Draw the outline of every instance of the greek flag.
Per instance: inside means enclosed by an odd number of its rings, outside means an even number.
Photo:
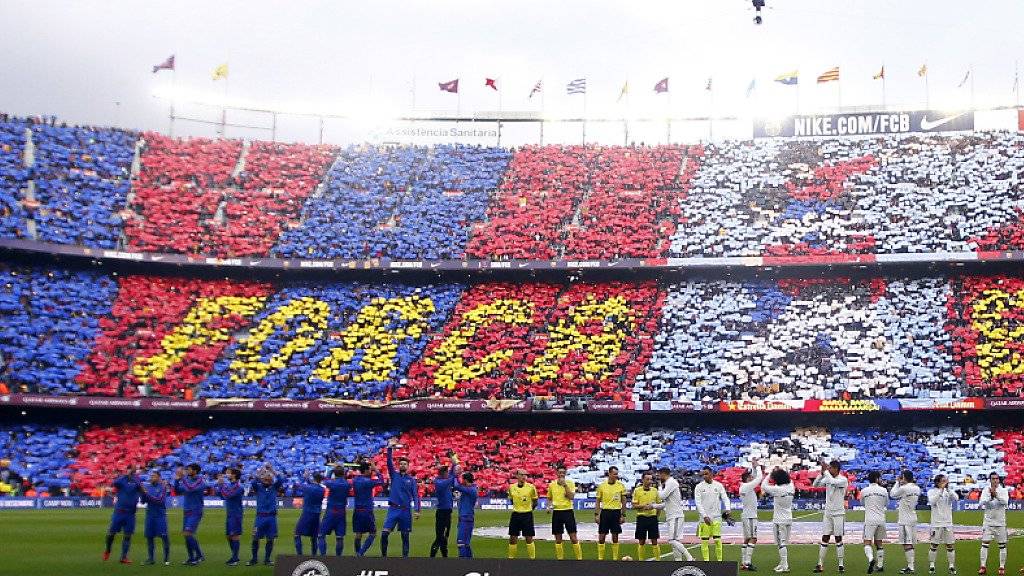
[[[581,94],[586,94],[586,78],[581,78],[572,81],[567,84],[566,89],[568,95]]]

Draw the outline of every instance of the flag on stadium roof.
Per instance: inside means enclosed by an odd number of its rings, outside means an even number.
[[[706,91],[711,91],[712,89],[712,79],[710,76],[707,80],[705,88]]]
[[[928,74],[928,69],[926,64],[922,64],[917,73],[918,77],[924,77]]]
[[[839,67],[835,67],[827,70],[817,77],[817,82],[820,84],[839,80]]]
[[[542,80],[538,80],[530,92],[528,99],[532,99],[533,95],[542,91]]]
[[[968,69],[960,83],[958,84],[958,88],[962,88],[968,81],[970,77],[971,71],[972,70]]]
[[[669,91],[668,83],[669,79],[666,77],[657,82],[654,87],[654,91],[657,93],[665,93]]]
[[[156,73],[161,70],[175,70],[175,56],[171,54],[166,60],[159,64],[153,66],[152,73]]]
[[[496,84],[496,80],[491,78],[485,78],[485,87],[490,87],[495,91],[499,90]]]
[[[756,79],[751,79],[746,91],[746,96],[748,99],[756,88]]]
[[[222,79],[227,79],[229,71],[227,63],[223,63],[215,68],[212,73],[212,79],[215,81]]]
[[[618,97],[617,102],[619,102],[628,94],[629,90],[629,88],[628,81],[626,81],[623,86]]]
[[[879,71],[879,72],[874,75],[873,78],[874,80],[885,79],[885,69],[884,64]]]
[[[786,85],[798,85],[798,71],[792,71],[780,75],[776,77],[774,81]]]
[[[447,82],[442,82],[438,83],[440,90],[451,93],[458,93],[458,88],[459,80],[455,79]]]
[[[581,78],[572,81],[567,84],[566,89],[568,95],[581,94],[586,94],[586,78]]]

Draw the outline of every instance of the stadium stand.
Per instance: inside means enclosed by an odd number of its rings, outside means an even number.
[[[484,218],[488,201],[506,168],[511,154],[504,149],[458,145],[440,145],[433,147],[351,147],[343,151],[328,173],[323,193],[306,203],[301,225],[285,232],[272,252],[277,256],[299,258],[336,258],[455,259],[463,257],[470,227]]]
[[[302,399],[329,397],[363,400],[381,400],[390,398],[411,363],[420,356],[429,336],[437,331],[455,305],[462,288],[457,285],[425,285],[417,287],[396,284],[370,285],[351,283],[331,283],[323,285],[287,287],[270,298],[251,321],[252,329],[228,350],[202,385],[201,395],[214,398],[237,397],[262,397]]]
[[[1024,361],[1019,353],[1024,301],[1024,281],[1018,278],[998,276],[994,277],[965,277],[954,282],[954,297],[950,298],[949,313],[949,324],[953,342],[952,356],[956,364],[955,373],[964,379],[970,394],[988,396],[1020,396],[1024,390]]]
[[[75,393],[82,390],[75,380],[80,370],[80,361],[88,355],[117,291],[117,285],[111,277],[97,273],[35,267],[10,267],[3,264],[0,268],[0,341],[0,381],[12,391],[57,395]]]
[[[561,430],[509,428],[414,428],[401,431],[384,428],[327,427],[211,428],[205,430],[134,424],[77,428],[27,424],[0,427],[0,459],[11,459],[11,469],[26,477],[30,487],[97,495],[130,464],[171,473],[176,467],[197,461],[211,479],[228,466],[239,465],[248,476],[268,461],[286,477],[289,496],[305,475],[336,463],[351,464],[370,457],[385,472],[384,449],[388,439],[398,436],[397,456],[409,456],[413,473],[422,483],[427,496],[438,465],[447,464],[449,448],[459,455],[464,470],[473,471],[483,495],[501,496],[517,468],[524,468],[543,494],[557,464],[567,465],[582,494],[593,491],[611,465],[620,466],[626,486],[633,486],[642,470],[666,466],[681,480],[684,494],[689,495],[702,467],[710,466],[732,495],[737,495],[740,474],[754,456],[769,470],[778,465],[791,471],[800,497],[821,498],[821,490],[811,486],[823,458],[842,460],[853,494],[866,485],[867,472],[878,469],[889,482],[904,468],[913,471],[919,484],[926,487],[936,473],[950,475],[952,486],[966,496],[974,492],[990,471],[1006,475],[1006,484],[1018,494],[1024,486],[1024,436],[1019,429],[962,428],[954,426],[883,429],[874,427],[736,428],[704,427],[699,428],[618,430],[569,427]],[[114,452],[103,448],[114,443],[125,448]]]
[[[27,216],[23,203],[22,189],[26,187],[31,174],[25,164],[26,132],[31,125],[24,121],[4,118],[0,123],[0,234],[6,237],[23,238],[28,236],[26,221]]]
[[[701,149],[670,146],[644,148],[559,146],[527,146],[514,154],[505,178],[488,211],[488,221],[474,229],[467,251],[470,256],[484,258],[523,258],[528,259],[649,257],[664,255],[667,245],[662,241],[675,231],[679,214],[678,203],[685,194],[696,165],[687,155],[700,156]]]
[[[100,332],[76,381],[82,390],[93,395],[119,395],[132,396],[140,394],[187,397],[206,376],[216,360],[235,335],[264,304],[272,289],[268,284],[143,276],[126,276],[119,279],[119,288],[108,317],[99,319]]]
[[[39,240],[53,243],[78,245],[96,248],[116,248],[121,238],[123,226],[121,216],[131,189],[130,172],[135,152],[136,134],[119,130],[36,124],[31,127],[35,153],[32,174],[38,206],[33,212]]]
[[[151,467],[168,471],[193,463],[198,463],[209,478],[214,479],[228,466],[237,467],[250,479],[266,462],[272,464],[285,479],[286,495],[293,496],[300,494],[294,489],[312,472],[323,471],[325,465],[355,463],[378,454],[397,431],[385,429],[362,430],[351,428],[335,428],[314,427],[310,428],[259,428],[247,429],[215,428],[204,431],[185,442],[171,453],[156,460]]]
[[[811,399],[892,397],[945,398],[959,396],[961,380],[955,377],[950,334],[946,331],[946,305],[951,293],[948,283],[938,279],[853,281],[841,278],[748,283],[719,281],[678,283],[670,285],[650,365],[634,386],[634,399]]]
[[[684,222],[671,241],[671,256],[746,256],[827,253],[908,253],[1005,249],[1021,246],[1018,223],[1022,206],[1020,177],[1024,167],[1024,134],[1004,132],[979,132],[970,134],[834,139],[733,141],[709,145],[681,210]]]
[[[141,468],[176,449],[183,443],[198,434],[200,430],[175,426],[160,426],[136,424],[128,424],[109,427],[92,426],[84,430],[76,447],[77,457],[69,467],[72,489],[81,493],[98,495],[98,491],[110,485],[113,479],[122,474],[131,465]],[[117,450],[111,450],[110,446],[117,446]]]

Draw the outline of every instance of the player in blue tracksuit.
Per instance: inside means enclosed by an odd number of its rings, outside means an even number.
[[[451,461],[450,466],[441,466],[434,481],[434,490],[437,503],[435,514],[435,540],[431,545],[430,556],[435,558],[439,551],[443,557],[448,558],[448,546],[451,524],[451,518],[454,505],[454,495],[453,486],[457,478],[458,458],[449,450],[448,455]]]
[[[243,498],[245,490],[240,482],[241,472],[235,468],[227,468],[224,474],[218,478],[218,482],[214,490],[215,494],[223,498],[226,518],[225,533],[231,552],[231,558],[225,563],[230,566],[235,566],[239,563],[240,541],[243,523]]]
[[[205,560],[205,556],[195,535],[203,515],[204,502],[203,498],[209,486],[205,478],[199,475],[201,468],[198,464],[193,463],[184,468],[178,468],[175,475],[174,491],[183,497],[183,527],[182,532],[185,540],[188,558],[183,564],[190,565],[195,565]]]
[[[170,489],[167,483],[161,477],[159,472],[154,470],[150,475],[149,482],[141,486],[142,501],[146,503],[145,526],[144,535],[147,541],[148,558],[145,564],[150,565],[155,564],[155,540],[158,536],[162,539],[164,564],[169,565],[169,554],[170,546],[168,533],[166,499],[170,494]]]
[[[413,519],[418,519],[420,515],[420,497],[416,479],[408,473],[409,467],[409,462],[407,458],[400,458],[397,470],[393,460],[393,449],[397,444],[397,440],[393,438],[389,442],[386,453],[386,458],[389,474],[389,497],[388,501],[389,509],[382,529],[381,540],[381,557],[387,557],[389,536],[391,530],[397,528],[401,534],[402,540],[402,557],[408,557],[410,550],[410,537]],[[415,502],[415,515],[412,509]]]
[[[132,536],[135,530],[137,506],[140,500],[142,479],[136,473],[135,466],[131,465],[127,469],[125,474],[115,479],[113,486],[116,490],[116,497],[114,509],[105,542],[104,562],[109,559],[115,535],[119,532],[123,532],[120,563],[125,564],[132,564],[128,556]]]
[[[324,488],[321,484],[324,476],[319,472],[312,474],[312,482],[304,484],[301,488],[303,503],[302,512],[295,528],[294,538],[296,554],[303,555],[302,537],[310,537],[311,554],[316,555],[318,550],[318,529],[325,492]]]
[[[334,468],[331,479],[327,480],[324,484],[327,490],[327,503],[323,518],[319,526],[318,533],[319,555],[326,555],[326,536],[332,532],[336,535],[335,550],[336,556],[341,556],[343,551],[344,537],[346,533],[346,515],[347,501],[352,487],[346,478],[346,471],[344,467],[339,465]]]
[[[354,545],[357,556],[363,556],[373,544],[377,532],[374,513],[374,506],[373,491],[384,484],[380,478],[373,478],[377,470],[372,462],[362,462],[360,466],[360,475],[354,478],[352,482],[352,490],[354,498],[354,507],[352,521],[352,530],[354,534]],[[364,535],[366,535],[366,541],[362,541]]]
[[[251,547],[252,555],[247,565],[251,566],[258,563],[259,539],[265,538],[264,565],[273,566],[272,556],[274,541],[278,535],[277,522],[278,494],[283,484],[282,478],[277,475],[269,464],[257,473],[257,479],[253,480],[250,490],[250,495],[255,495],[256,501],[256,516]]]
[[[462,474],[461,481],[455,482],[454,489],[459,492],[458,512],[457,541],[460,558],[472,558],[471,541],[475,518],[475,507],[479,493],[472,473],[468,472]]]

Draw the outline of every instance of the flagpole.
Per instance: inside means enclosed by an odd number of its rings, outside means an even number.
[[[175,61],[175,65],[172,71],[172,88],[169,113],[169,136],[174,137],[175,109],[175,102],[177,95],[177,62]]]
[[[929,77],[929,72],[926,61],[924,65],[924,78],[926,97],[926,110],[930,110],[930,100]]]
[[[585,85],[583,94],[584,98],[582,130],[582,144],[585,145],[586,143],[586,137],[587,115],[587,100],[588,96],[586,87]]]
[[[1014,91],[1015,95],[1014,99],[1014,103],[1016,107],[1020,107],[1020,89],[1019,66],[1019,61],[1015,60],[1014,68],[1015,72],[1014,77],[1015,78],[1014,85]]]
[[[671,144],[671,128],[672,122],[671,123],[672,104],[671,106],[672,98],[672,93],[670,87],[667,91],[668,96],[667,100],[666,117],[666,145]]]
[[[224,84],[222,108],[220,134],[222,138],[226,138],[226,114],[228,94],[229,75],[224,75]]]
[[[542,77],[541,82],[541,92],[542,96],[541,98],[542,108],[541,112],[540,135],[540,145],[544,146],[543,145],[544,141],[544,129],[546,121],[545,117],[546,103],[546,88],[543,82],[545,77]]]
[[[882,105],[883,111],[887,110],[886,87],[886,81],[885,68],[883,63],[882,72],[882,78],[881,76],[882,84]]]
[[[971,101],[971,109],[974,110],[975,108],[975,83],[974,79],[975,75],[973,69],[973,63],[969,69],[970,79]]]
[[[411,112],[415,112],[416,108],[416,74],[414,73],[412,78],[411,91],[411,101],[412,105]]]
[[[714,139],[713,122],[714,124],[714,92],[713,88],[712,79],[709,78],[709,96],[710,100],[709,121],[709,142]]]
[[[497,143],[497,147],[501,146],[502,118],[503,113],[502,98],[502,86],[499,85],[496,91],[498,92],[498,102]],[[501,79],[500,75],[496,80],[496,84],[501,84],[502,77]]]

